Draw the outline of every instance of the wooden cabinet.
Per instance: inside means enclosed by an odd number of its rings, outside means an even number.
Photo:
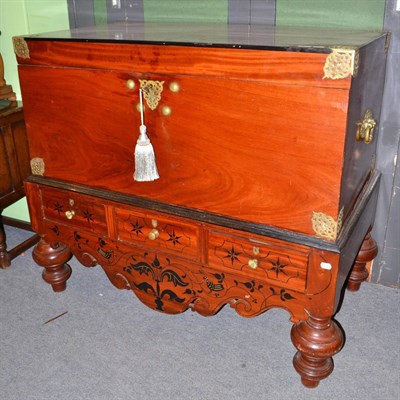
[[[332,319],[337,310],[342,289],[349,281],[354,291],[365,278],[365,263],[373,258],[376,247],[368,233],[372,225],[380,174],[374,167],[376,140],[384,78],[387,39],[385,34],[366,32],[345,32],[259,27],[206,25],[131,24],[14,38],[26,115],[33,173],[25,185],[34,228],[43,238],[34,251],[34,259],[45,268],[43,277],[57,292],[65,289],[70,270],[67,262],[72,253],[85,265],[100,264],[115,287],[132,290],[148,307],[168,313],[178,313],[189,309],[211,316],[227,303],[243,316],[255,316],[275,306],[287,309],[294,324],[291,337],[298,350],[293,363],[306,386],[313,387],[333,371],[332,356],[341,349],[344,334]],[[159,178],[148,182],[134,181],[135,149],[141,121],[139,88],[144,95],[144,120],[155,154]],[[366,235],[370,248],[357,255]]]
[[[12,249],[7,249],[6,238],[3,225],[3,218],[1,215],[3,209],[11,205],[24,196],[23,180],[30,175],[29,154],[24,117],[23,108],[19,106],[11,106],[0,110],[0,268],[5,268],[10,266],[12,259],[38,241],[37,235],[20,244]],[[17,221],[16,225],[25,229],[30,229],[29,224],[19,223]]]

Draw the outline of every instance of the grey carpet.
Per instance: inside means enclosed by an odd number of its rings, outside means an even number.
[[[315,389],[304,389],[292,365],[292,358],[295,352],[289,336],[291,325],[284,310],[272,310],[256,318],[248,319],[240,317],[227,306],[216,316],[207,319],[189,311],[177,316],[164,315],[146,308],[131,292],[118,290],[111,285],[100,267],[84,268],[74,259],[70,262],[73,272],[65,292],[55,294],[41,278],[41,269],[35,265],[29,251],[14,260],[11,268],[0,271],[0,399],[5,400],[103,400],[114,399],[159,400],[177,400],[324,399],[362,399],[399,400],[399,354],[400,334],[399,311],[400,301],[399,290],[365,283],[358,293],[347,292],[342,308],[336,318],[346,331],[346,343],[341,352],[334,357],[335,367],[333,374]],[[27,236],[26,232],[7,227],[10,247]],[[48,320],[66,311],[66,315],[46,324]]]

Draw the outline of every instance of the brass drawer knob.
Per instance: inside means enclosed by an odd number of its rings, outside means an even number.
[[[159,236],[159,231],[155,228],[151,230],[148,234],[148,238],[151,240],[156,240]]]
[[[256,259],[250,259],[248,262],[248,266],[252,269],[256,269],[258,266],[258,260]]]
[[[65,214],[66,218],[70,220],[74,217],[75,213],[75,211],[73,210],[69,210],[65,212]]]

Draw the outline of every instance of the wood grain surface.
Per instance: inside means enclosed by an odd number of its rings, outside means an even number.
[[[312,234],[311,219],[313,211],[320,211],[336,219],[337,215],[347,111],[348,91],[235,79],[177,75],[131,74],[87,69],[30,67],[22,66],[20,71],[32,157],[42,157],[46,163],[45,176],[137,195],[175,204]],[[160,179],[151,183],[138,183],[133,180],[134,152],[140,121],[136,106],[139,100],[137,91],[129,91],[124,85],[128,78],[139,84],[138,79],[152,79],[165,81],[161,102],[153,112],[146,107],[145,118],[149,134],[155,150]],[[181,88],[181,92],[173,93],[167,87],[172,80],[178,82]],[[163,105],[171,107],[172,113],[167,118],[160,113]]]

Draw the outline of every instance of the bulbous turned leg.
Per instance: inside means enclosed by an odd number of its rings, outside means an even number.
[[[332,320],[328,318],[317,318],[309,315],[308,320],[299,322],[293,325],[291,332],[291,339],[294,345],[298,350],[293,359],[293,364],[297,372],[300,374],[303,385],[309,388],[314,388],[318,386],[319,381],[329,376],[333,370],[333,363],[332,356],[338,352],[342,348],[344,341],[343,333],[336,323]]]
[[[57,247],[53,247],[42,238],[35,247],[33,251],[33,260],[39,265],[45,268],[42,275],[43,279],[52,286],[54,292],[60,292],[66,290],[66,282],[71,274],[71,267],[66,263],[71,257],[71,253],[68,247],[60,243]]]
[[[369,274],[366,268],[366,264],[374,259],[378,253],[378,249],[375,240],[371,236],[369,231],[364,240],[360,249],[353,267],[349,276],[347,286],[347,290],[352,291],[358,291],[362,282],[363,282],[367,279]]]

